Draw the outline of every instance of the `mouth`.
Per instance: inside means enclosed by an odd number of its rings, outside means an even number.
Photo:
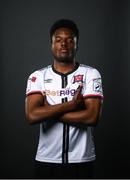
[[[62,53],[68,53],[68,49],[64,49],[66,48],[62,49],[59,51]]]

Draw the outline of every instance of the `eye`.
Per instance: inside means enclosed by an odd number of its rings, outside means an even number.
[[[57,37],[56,39],[55,37],[55,42],[60,42],[61,40],[61,38]]]
[[[67,42],[70,43],[74,43],[74,39],[72,38],[68,38]]]

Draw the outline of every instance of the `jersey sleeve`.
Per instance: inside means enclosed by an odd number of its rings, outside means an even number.
[[[26,96],[31,95],[29,94],[39,93],[43,94],[42,81],[43,81],[42,78],[42,74],[38,71],[36,71],[30,75],[27,81],[26,94]]]
[[[86,80],[84,86],[84,91],[83,96],[85,97],[98,96],[102,98],[103,98],[103,95],[102,82],[101,76],[98,70],[94,69],[90,69],[87,74],[86,76]]]

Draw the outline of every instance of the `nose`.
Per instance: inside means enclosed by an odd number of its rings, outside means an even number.
[[[61,46],[65,47],[63,46],[67,46],[67,44],[66,40],[62,40],[61,45]]]

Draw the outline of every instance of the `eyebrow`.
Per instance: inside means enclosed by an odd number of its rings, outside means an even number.
[[[55,35],[55,38],[61,38],[63,36],[57,35]],[[72,36],[68,36],[67,38],[74,38],[76,36],[70,35]]]

